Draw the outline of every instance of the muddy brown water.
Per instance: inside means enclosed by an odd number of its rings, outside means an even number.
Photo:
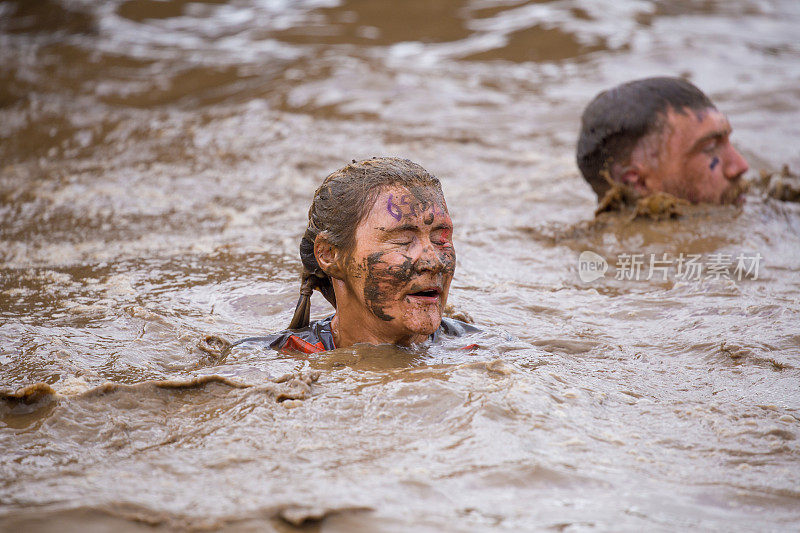
[[[580,110],[596,92],[619,82],[649,75],[685,75],[706,90],[733,122],[735,142],[752,165],[747,177],[800,165],[800,45],[800,5],[795,0],[551,2],[472,0],[282,1],[20,0],[0,2],[0,390],[0,531],[45,531],[219,529],[235,531],[382,531],[691,530],[784,531],[800,528],[800,206],[751,192],[743,209],[693,207],[680,219],[649,221],[607,214],[591,225],[594,200],[572,158]],[[449,302],[485,329],[468,353],[456,342],[414,348],[362,347],[308,356],[243,351],[222,361],[196,347],[207,334],[233,339],[280,330],[288,323],[298,294],[298,245],[312,191],[325,175],[350,160],[392,154],[417,161],[442,179],[454,224],[458,264]],[[703,266],[702,277],[676,275],[680,253]],[[737,258],[759,258],[757,268],[735,270]],[[331,311],[317,294],[312,316],[324,317]],[[666,255],[667,277],[648,266]],[[638,273],[624,262],[635,256],[645,262]],[[603,266],[609,270],[591,282],[582,279]]]

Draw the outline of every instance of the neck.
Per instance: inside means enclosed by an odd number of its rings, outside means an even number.
[[[389,335],[383,332],[360,319],[349,319],[346,313],[342,313],[338,309],[331,323],[336,348],[345,348],[360,343],[377,345],[378,344],[393,344],[401,346],[408,346],[414,343],[422,343],[429,337],[423,334]]]

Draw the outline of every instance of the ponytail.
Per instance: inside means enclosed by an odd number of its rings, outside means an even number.
[[[326,299],[336,308],[336,301],[332,283],[330,278],[320,267],[314,254],[314,243],[319,232],[311,221],[300,243],[300,254],[303,265],[303,271],[301,275],[301,281],[300,294],[293,317],[289,325],[289,329],[297,329],[307,327],[310,322],[311,295],[315,289],[319,290]]]

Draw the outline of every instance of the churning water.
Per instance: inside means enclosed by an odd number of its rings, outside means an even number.
[[[598,91],[624,81],[651,75],[685,75],[708,93],[732,121],[735,142],[751,164],[747,178],[800,167],[800,4],[792,0],[660,1],[360,0],[14,0],[0,2],[0,358],[0,530],[17,531],[208,529],[275,531],[787,530],[800,528],[800,205],[767,198],[756,186],[742,209],[695,207],[676,220],[648,221],[611,214],[592,222],[595,198],[578,174],[573,155],[581,109]],[[458,265],[449,302],[483,328],[477,351],[463,352],[457,343],[415,348],[363,347],[307,356],[247,352],[224,360],[197,347],[209,334],[234,339],[283,329],[290,319],[298,289],[298,247],[312,193],[326,174],[350,161],[377,155],[408,156],[441,178],[454,223]],[[695,258],[695,271],[677,270],[680,256]],[[316,318],[331,313],[322,298],[314,297]]]

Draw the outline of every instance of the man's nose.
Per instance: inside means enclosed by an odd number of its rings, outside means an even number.
[[[725,161],[724,172],[726,178],[730,180],[737,178],[746,172],[749,168],[747,161],[735,147],[731,145]]]

